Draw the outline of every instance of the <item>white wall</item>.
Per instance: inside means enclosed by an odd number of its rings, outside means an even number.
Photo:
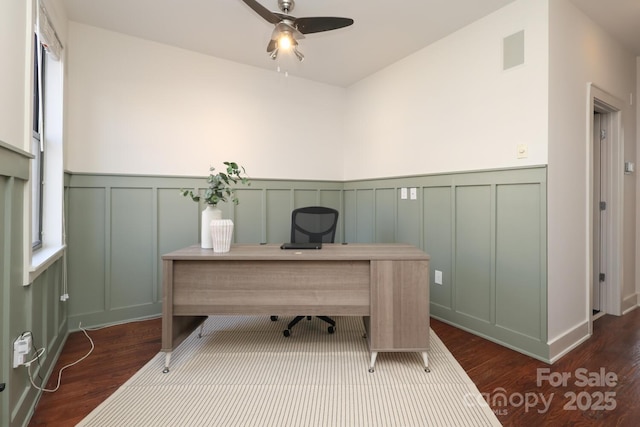
[[[591,311],[587,304],[589,296],[588,276],[589,272],[587,256],[588,240],[588,145],[588,108],[587,90],[589,81],[628,104],[629,94],[636,91],[636,58],[581,12],[569,0],[552,0],[550,4],[549,155],[548,182],[548,264],[549,336],[550,342],[587,323]],[[625,272],[624,293],[634,292],[635,230],[635,175],[624,176],[624,254]],[[623,113],[625,159],[635,159],[636,131],[634,106],[628,106]]]
[[[32,8],[29,1],[2,1],[0,5],[0,51],[2,55],[0,62],[0,141],[4,142],[23,150],[29,151],[29,140],[26,132],[29,107],[25,102],[31,98],[26,96],[30,87],[29,71],[30,43],[32,43],[32,29],[26,24],[32,22],[31,16]]]
[[[348,93],[348,135],[345,156],[345,179],[351,179],[539,165],[547,163],[547,71],[548,63],[547,6],[545,1],[519,0],[433,44],[350,87]],[[502,64],[502,39],[521,30],[525,30],[525,64],[503,72]],[[529,156],[525,159],[516,159],[517,144],[528,144]]]
[[[356,84],[347,90],[278,74],[75,23],[70,23],[68,72],[69,80],[67,169],[78,172],[133,173],[204,175],[210,164],[232,159],[244,164],[254,178],[353,179],[547,164],[546,81],[547,57],[546,2],[520,0]],[[525,65],[502,71],[502,38],[525,29]],[[528,144],[529,158],[516,159],[517,144]],[[300,150],[313,161],[300,163]]]
[[[344,121],[345,89],[313,82],[231,62],[72,22],[69,26],[68,78],[67,169],[73,172],[184,175],[206,175],[210,166],[221,167],[224,160],[235,161],[246,167],[250,177],[258,178],[342,179],[342,147],[344,140]]]

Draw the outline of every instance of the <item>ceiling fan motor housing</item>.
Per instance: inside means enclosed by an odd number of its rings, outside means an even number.
[[[281,11],[286,14],[290,13],[294,8],[295,5],[294,0],[278,0],[278,5]]]

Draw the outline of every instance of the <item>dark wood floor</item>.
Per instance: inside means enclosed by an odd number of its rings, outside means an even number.
[[[621,317],[605,316],[595,321],[593,337],[553,365],[548,365],[433,319],[431,326],[488,400],[501,423],[506,426],[640,426],[640,309]],[[29,426],[73,426],[110,395],[160,350],[161,324],[159,318],[90,332],[96,347],[91,356],[79,364],[64,371],[61,388],[55,393],[44,393]],[[57,380],[57,369],[76,360],[86,353],[90,346],[82,331],[69,336],[48,387],[54,387]],[[544,378],[538,385],[539,369],[549,370]],[[563,384],[552,383],[563,376],[567,377]],[[506,398],[506,405],[500,397]]]

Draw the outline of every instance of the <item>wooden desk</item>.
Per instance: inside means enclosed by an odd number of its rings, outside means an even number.
[[[363,317],[371,358],[369,370],[373,373],[377,352],[422,352],[425,370],[429,372],[427,352],[429,345],[429,256],[414,246],[397,244],[324,244],[322,250],[281,250],[278,245],[232,245],[229,253],[215,253],[211,250],[193,246],[163,255],[163,296],[162,351],[166,352],[164,373],[169,371],[171,352],[178,345],[210,315],[318,315],[337,316],[354,315]]]

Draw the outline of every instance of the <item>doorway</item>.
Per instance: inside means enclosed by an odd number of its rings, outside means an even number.
[[[621,112],[624,105],[621,101],[595,86],[591,85],[589,89],[591,103],[589,117],[589,196],[589,253],[588,258],[589,266],[588,295],[590,296],[588,306],[590,332],[592,332],[593,321],[605,314],[621,315],[622,273],[622,209],[623,203],[622,183],[623,171],[621,129]]]

